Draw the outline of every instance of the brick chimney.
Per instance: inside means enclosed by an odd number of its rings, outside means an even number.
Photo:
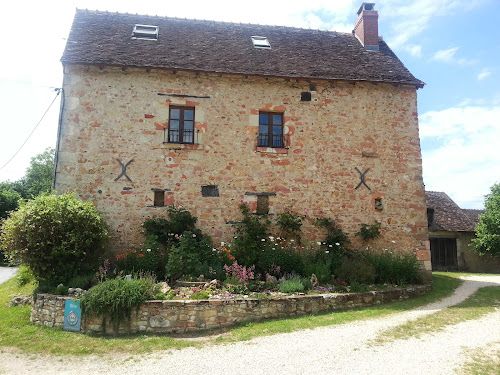
[[[373,51],[379,51],[378,20],[378,12],[374,8],[375,3],[362,3],[362,4],[357,13],[358,14],[358,18],[354,28],[353,33],[358,39],[365,48],[366,50]]]

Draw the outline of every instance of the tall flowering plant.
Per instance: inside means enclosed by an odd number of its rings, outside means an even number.
[[[380,235],[381,221],[380,219],[376,219],[373,224],[361,224],[360,229],[355,235],[356,236],[362,237],[365,241],[372,239],[378,238]]]
[[[224,269],[227,278],[234,278],[241,284],[246,284],[250,281],[254,279],[254,275],[255,265],[247,268],[246,266],[239,265],[236,259],[231,266],[224,265]]]

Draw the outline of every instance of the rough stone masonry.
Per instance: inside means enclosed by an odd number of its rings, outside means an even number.
[[[381,238],[370,242],[370,247],[392,249],[397,252],[415,253],[426,270],[431,269],[418,126],[416,86],[381,83],[293,79],[155,69],[107,67],[91,65],[65,64],[64,93],[55,185],[57,192],[73,191],[83,199],[93,201],[105,215],[112,231],[114,248],[118,251],[139,247],[142,243],[141,222],[150,217],[165,217],[167,204],[182,205],[199,218],[199,227],[217,240],[231,241],[231,223],[240,219],[238,204],[247,199],[256,211],[259,196],[268,196],[270,215],[291,208],[300,214],[307,210],[309,218],[326,217],[334,219],[351,238],[354,248],[366,245],[354,236],[362,223],[372,223],[377,217],[382,221]],[[193,107],[196,133],[194,144],[163,143],[169,122],[169,108],[173,105]],[[260,111],[281,113],[286,142],[283,148],[257,148]],[[322,240],[308,219],[303,226],[306,240]],[[218,196],[202,197],[202,186],[217,186]],[[311,94],[311,101],[300,101],[303,91]]]

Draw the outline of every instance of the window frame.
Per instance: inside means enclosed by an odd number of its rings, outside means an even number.
[[[286,148],[285,142],[284,125],[284,118],[283,113],[279,112],[259,111],[259,125],[258,134],[257,147],[276,148]],[[281,126],[280,139],[280,143],[275,145],[274,138],[273,129],[276,126]],[[281,124],[275,126],[273,116],[280,116],[281,120]],[[267,124],[261,123],[261,115],[267,115]],[[260,133],[261,126],[267,126],[268,128],[267,134],[265,133]],[[264,134],[268,135],[267,136],[267,144],[261,143],[261,139]]]
[[[195,124],[195,107],[177,106],[169,106],[168,134],[167,143],[182,144],[195,144],[195,135],[196,131]],[[185,121],[192,121],[193,123],[191,142],[184,141],[185,135],[184,125]],[[175,120],[179,121],[178,136],[176,141],[172,140],[172,134],[171,121]],[[193,110],[193,120],[184,120],[184,112],[187,110]],[[172,119],[172,110],[176,109],[180,110],[179,119]]]

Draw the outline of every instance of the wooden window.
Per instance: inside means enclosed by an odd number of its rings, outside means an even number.
[[[263,147],[280,148],[284,147],[283,126],[283,113],[261,112],[259,114],[259,130],[258,147]]]
[[[168,143],[182,143],[193,144],[194,142],[195,125],[194,122],[194,107],[183,107],[171,106],[169,116]]]
[[[427,213],[428,227],[432,227],[434,224],[434,209],[432,208],[427,208]]]
[[[269,196],[267,195],[258,195],[257,198],[257,203],[256,214],[259,215],[268,215],[269,213]]]
[[[154,193],[154,206],[157,207],[163,207],[165,204],[165,191],[161,190],[155,190]]]

